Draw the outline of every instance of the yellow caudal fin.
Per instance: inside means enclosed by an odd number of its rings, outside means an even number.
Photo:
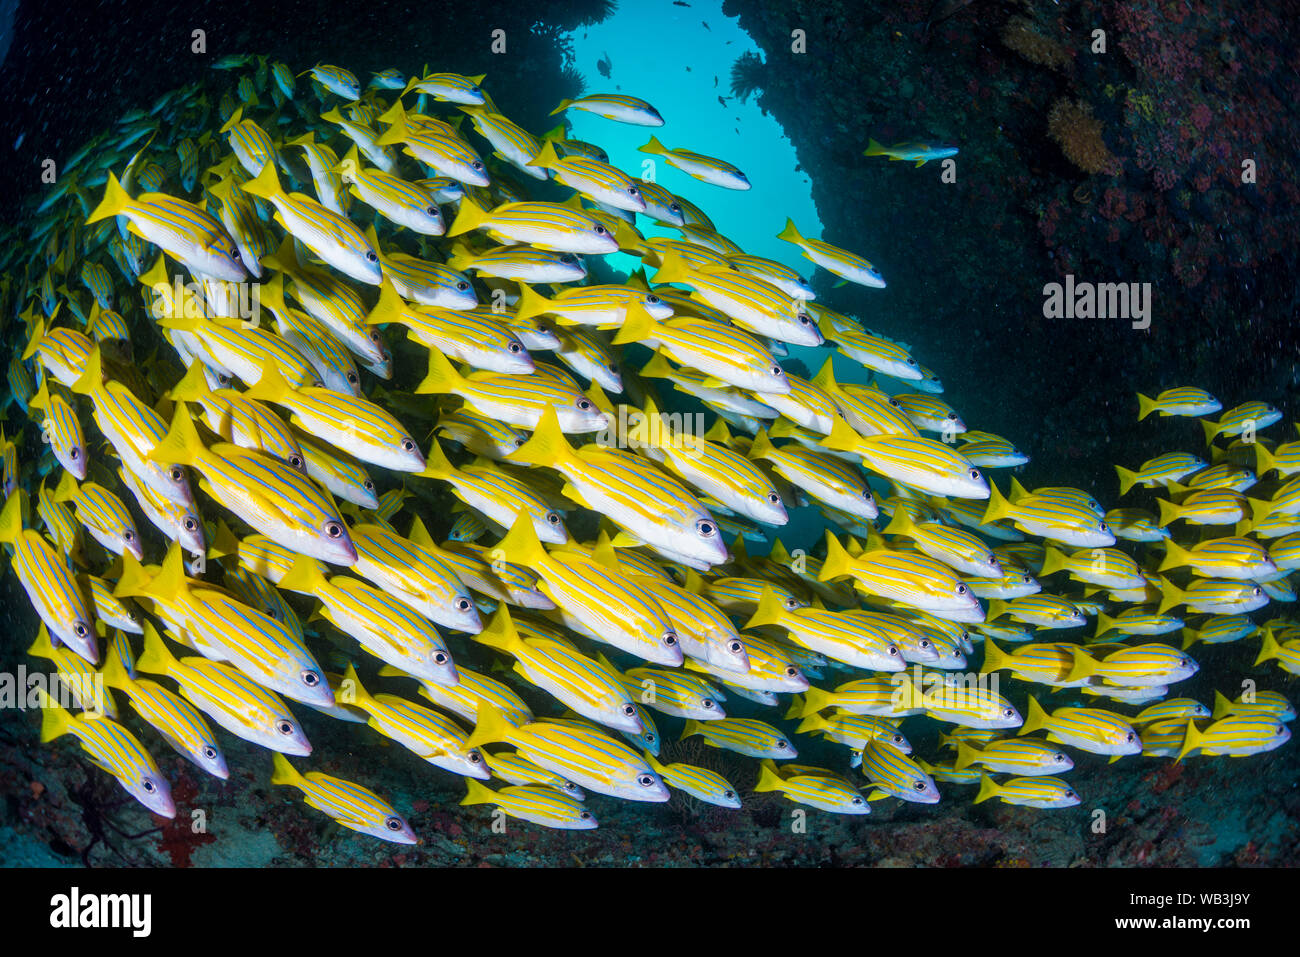
[[[1067,565],[1067,556],[1060,550],[1048,544],[1045,549],[1043,564],[1038,577],[1043,577],[1065,569]]]
[[[1224,695],[1216,689],[1215,692],[1215,702],[1212,717],[1216,721],[1226,716],[1232,712],[1233,703]]]
[[[207,380],[203,363],[196,358],[191,363],[186,373],[177,384],[167,393],[167,397],[176,402],[187,402],[200,401],[210,396],[212,391]]]
[[[802,242],[803,238],[799,232],[791,219],[787,218],[786,224],[780,233],[778,233],[776,238],[796,244]]]
[[[580,464],[580,460],[560,428],[557,412],[553,406],[548,405],[532,435],[524,444],[506,457],[507,461],[547,467],[562,471]]]
[[[1162,499],[1158,499],[1157,503],[1159,511],[1159,523],[1161,527],[1167,527],[1178,518],[1181,511],[1181,507],[1172,502]]]
[[[1177,544],[1171,537],[1163,541],[1166,547],[1166,553],[1157,569],[1158,573],[1171,569],[1185,566],[1192,563],[1194,559],[1190,552]]]
[[[803,717],[820,712],[832,706],[833,698],[831,693],[811,685],[804,693],[803,704],[799,716]]]
[[[542,147],[527,165],[547,169],[559,169],[559,159],[552,142],[548,140],[543,140]]]
[[[1138,473],[1118,465],[1114,465],[1119,481],[1120,495],[1123,496],[1129,492],[1138,479]]]
[[[444,354],[435,347],[428,346],[429,357],[428,370],[425,378],[417,385],[414,391],[418,394],[437,394],[454,393],[463,388],[465,379],[451,364]]]
[[[651,769],[658,775],[663,776],[667,770],[666,766],[659,761],[653,754],[647,751],[642,751],[642,756]]]
[[[128,665],[123,659],[122,654],[116,652],[116,648],[110,648],[101,671],[103,682],[106,687],[126,692],[130,691],[134,686],[134,682],[127,670]],[[114,643],[120,640],[125,642],[124,635],[120,632],[113,639]],[[129,645],[126,652],[129,656]]]
[[[704,726],[702,722],[692,719],[686,719],[684,730],[680,738],[682,740],[700,733],[704,730]]]
[[[441,480],[448,480],[457,475],[458,471],[447,457],[436,437],[431,440],[425,468],[421,471],[414,474],[422,477]]]
[[[549,313],[554,306],[554,301],[547,298],[534,290],[526,283],[518,283],[520,291],[515,313],[516,323]]]
[[[827,556],[824,561],[818,577],[819,581],[825,582],[851,575],[852,558],[847,550],[828,529],[826,533],[827,551]]]
[[[243,394],[245,398],[264,402],[277,403],[281,402],[293,392],[293,388],[285,378],[279,365],[273,360],[268,360],[262,365],[261,374],[256,382],[247,386]]]
[[[638,151],[653,154],[666,154],[671,152],[661,144],[652,134],[649,140],[644,146],[638,148]]]
[[[525,510],[521,512],[507,533],[490,552],[500,552],[506,562],[522,566],[536,570],[549,557],[538,537],[531,518]]]
[[[668,378],[676,372],[662,353],[655,352],[650,359],[640,370],[640,375],[645,378]]]
[[[172,675],[179,663],[167,648],[151,622],[146,621],[143,626],[144,642],[143,651],[136,663],[137,671],[153,674]]]
[[[915,536],[917,529],[907,509],[896,503],[890,523],[884,528],[884,533],[888,535],[897,535],[911,538]]]
[[[954,762],[955,769],[965,769],[978,761],[980,756],[980,752],[966,742],[960,741],[957,744],[957,756]]]
[[[770,459],[778,450],[770,440],[765,430],[759,429],[747,453],[747,457],[752,460],[761,460]]]
[[[1138,420],[1141,421],[1155,411],[1157,405],[1156,401],[1140,393],[1136,393],[1139,405],[1139,411]]]
[[[353,664],[349,662],[338,689],[337,698],[341,703],[354,705],[364,710],[369,710],[378,703],[363,686]]]
[[[817,712],[813,712],[812,714],[806,715],[796,729],[797,733],[804,733],[816,730],[824,730],[830,726],[829,722]],[[792,702],[791,712],[795,711],[794,703]],[[796,715],[787,715],[788,718]]]
[[[459,802],[461,806],[466,806],[497,803],[496,793],[473,778],[466,778],[467,792],[466,796]]]
[[[77,394],[95,396],[103,387],[102,356],[99,344],[97,343],[92,346],[81,375],[71,386],[72,391]]]
[[[837,417],[833,422],[831,433],[822,439],[822,443],[826,448],[837,451],[855,451],[863,445],[863,437],[842,418]]]
[[[273,772],[269,782],[273,785],[281,785],[302,788],[304,781],[301,775],[289,762],[281,752],[272,752],[273,766]]]
[[[988,481],[990,498],[980,523],[987,525],[1011,516],[1013,506],[1000,492],[994,482]]]
[[[507,742],[513,729],[503,713],[489,701],[481,700],[477,712],[477,724],[463,746],[467,750],[491,743]]]
[[[548,114],[553,116],[566,110],[572,105],[573,100],[569,99],[561,99],[557,107]],[[561,137],[563,134],[563,127],[560,127]],[[550,136],[549,132],[546,136]]]
[[[1081,648],[1073,645],[1070,650],[1072,660],[1071,667],[1063,679],[1067,682],[1074,682],[1098,674],[1098,662],[1089,655]]]
[[[188,411],[184,405],[178,404],[174,413],[171,426],[167,434],[147,456],[149,460],[167,464],[192,465],[199,461],[206,451]]]
[[[243,120],[242,113],[243,108],[241,104],[234,111],[224,125],[221,126],[218,132],[223,133],[229,132]]]
[[[1008,655],[999,648],[990,637],[986,636],[984,642],[984,658],[980,673],[988,673],[1011,667],[1012,656]]]
[[[619,345],[658,339],[658,327],[654,319],[644,307],[638,302],[632,302],[626,307],[624,320],[612,340],[612,344]]]
[[[977,804],[998,796],[1001,792],[999,786],[986,774],[981,774],[980,784],[978,792],[973,803]]]
[[[257,176],[251,180],[242,184],[241,187],[244,191],[269,201],[281,198],[285,195],[278,178],[274,162],[268,162]]]
[[[307,556],[296,555],[288,570],[278,583],[278,587],[286,590],[314,594],[328,585],[328,580],[317,563]]]
[[[671,250],[662,255],[661,262],[652,280],[655,284],[672,283],[687,283],[694,273],[686,261],[678,252]]]
[[[887,155],[886,149],[873,139],[869,138],[868,146],[864,153],[865,156],[872,156]]]
[[[157,574],[151,578],[141,591],[143,597],[155,598],[165,601],[172,601],[188,592],[188,585],[185,574],[184,556],[179,542],[173,541],[169,548]]]
[[[446,235],[451,237],[463,234],[479,228],[489,221],[490,215],[477,204],[469,196],[465,196],[461,201],[459,209],[451,227],[447,230]]]
[[[17,489],[8,497],[3,508],[0,512],[0,543],[11,544],[17,541],[23,530],[23,516],[26,509],[25,502],[26,493],[21,489]]]
[[[1019,730],[1017,735],[1025,735],[1041,729],[1046,728],[1049,719],[1047,714],[1034,696],[1030,695],[1028,699],[1029,703],[1026,716],[1023,724]]]
[[[27,654],[37,657],[53,659],[55,651],[47,628],[43,623],[39,629],[36,638],[27,650]]]
[[[1094,637],[1101,637],[1115,625],[1115,619],[1107,615],[1102,612],[1098,612],[1096,628],[1094,633]]]
[[[56,703],[48,694],[43,687],[37,687],[37,693],[38,703],[42,710],[42,721],[40,739],[42,743],[46,743],[73,731],[75,720],[71,714]]]
[[[780,623],[783,609],[782,604],[774,589],[765,587],[762,591],[755,613],[742,628],[747,629],[768,625],[776,625]]]
[[[519,634],[506,604],[501,603],[487,625],[477,634],[471,636],[472,640],[516,657],[524,647],[524,642]]]
[[[1267,661],[1278,658],[1281,653],[1281,648],[1275,638],[1271,627],[1263,629],[1262,636],[1262,643],[1254,665],[1257,666]]]
[[[406,310],[406,305],[389,278],[384,277],[381,284],[379,297],[375,306],[367,316],[365,321],[367,325],[378,325],[399,322]]]
[[[1257,476],[1262,477],[1269,471],[1276,467],[1276,461],[1274,455],[1265,445],[1262,441],[1255,441],[1256,461],[1256,470]]]
[[[990,599],[989,602],[986,617],[986,621],[994,621],[1000,617],[1007,609],[1007,602],[1000,599]]]
[[[129,208],[132,201],[114,174],[109,172],[103,198],[86,221],[87,225],[115,216],[125,213]]]
[[[787,786],[777,773],[775,769],[775,764],[770,759],[766,759],[760,763],[759,779],[754,788],[755,792],[783,791]]]
[[[1197,728],[1194,719],[1189,719],[1183,742],[1175,762],[1179,762],[1191,751],[1203,746],[1206,740],[1204,736]]]

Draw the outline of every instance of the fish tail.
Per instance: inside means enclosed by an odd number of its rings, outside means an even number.
[[[528,165],[546,169],[556,169],[560,163],[552,142],[544,139],[541,147],[535,156],[530,159]]]
[[[314,594],[328,584],[326,577],[317,564],[311,558],[301,555],[296,555],[289,569],[280,580],[278,587],[287,590]]]
[[[1017,734],[1022,736],[1046,727],[1048,716],[1035,697],[1031,694],[1028,699],[1029,703],[1026,716],[1023,724]]]
[[[276,403],[281,401],[292,392],[292,388],[284,377],[280,368],[274,360],[268,360],[262,366],[261,375],[255,383],[247,386],[244,392],[244,397],[253,400]]]
[[[777,234],[777,238],[788,242],[795,243],[801,242],[803,238],[795,225],[791,219],[787,218],[786,223],[781,232]]]
[[[570,99],[561,99],[558,106],[547,115],[556,115],[568,109],[572,105],[573,101]]]
[[[979,758],[980,752],[964,741],[957,741],[957,756],[954,762],[954,767],[958,769],[964,769],[975,763]]]
[[[1130,470],[1118,465],[1114,466],[1118,477],[1121,496],[1125,495],[1131,489],[1138,479],[1138,475],[1136,471]]]
[[[452,393],[461,388],[464,380],[441,351],[433,347],[429,347],[429,363],[427,375],[414,390],[417,394],[440,393]]]
[[[564,124],[563,123],[550,130],[543,133],[541,139],[549,141],[561,141],[565,139],[567,135],[567,130]],[[562,101],[566,103],[571,101]]]
[[[646,762],[654,772],[662,777],[666,773],[667,769],[651,752],[642,750],[642,756]]]
[[[1159,573],[1167,570],[1184,566],[1191,563],[1192,557],[1188,551],[1180,546],[1172,539],[1165,539],[1166,553],[1157,569]]]
[[[1256,459],[1256,475],[1261,477],[1270,470],[1276,467],[1275,457],[1262,441],[1255,441]]]
[[[833,700],[831,693],[815,686],[810,686],[804,693],[803,706],[799,716],[806,716],[820,712],[831,706]]]
[[[299,772],[292,766],[281,752],[272,752],[273,766],[273,771],[270,781],[271,785],[281,785],[292,786],[301,788],[303,779]]]
[[[764,429],[759,429],[746,456],[752,460],[769,459],[777,450]]]
[[[657,139],[654,135],[651,135],[649,141],[643,146],[638,148],[638,151],[647,153],[658,154],[666,154],[669,152]]]
[[[913,537],[916,531],[916,526],[907,510],[900,506],[895,508],[891,521],[884,530],[884,534]]]
[[[986,525],[990,524],[1010,516],[1012,505],[1001,493],[994,482],[989,481],[990,498],[981,522]]]
[[[40,627],[36,638],[27,650],[28,655],[50,659],[54,654],[54,647],[49,634],[48,629],[43,623]]]
[[[487,701],[480,701],[477,713],[477,722],[473,731],[467,739],[464,746],[466,750],[490,743],[507,741],[512,729],[505,716],[496,706]]]
[[[743,627],[748,629],[765,625],[773,625],[780,623],[781,602],[772,588],[764,588],[754,614]]]
[[[496,794],[477,780],[472,778],[466,778],[467,795],[458,803],[463,806],[497,803]]]
[[[1213,720],[1218,720],[1228,715],[1232,709],[1232,702],[1216,688],[1215,693],[1215,703],[1212,715]]]
[[[143,651],[136,663],[136,669],[147,673],[168,675],[172,673],[178,664],[177,660],[167,648],[151,622],[146,622],[143,627],[144,635],[144,644]]]
[[[284,196],[284,192],[279,181],[274,162],[268,162],[254,179],[242,184],[241,188],[246,192],[264,199],[271,200]]]
[[[461,201],[460,207],[450,229],[445,233],[449,237],[463,234],[479,228],[489,220],[489,214],[484,210],[467,195]]]
[[[985,636],[984,645],[984,658],[980,673],[989,673],[1010,667],[1010,657],[997,646],[990,637]]]
[[[690,267],[682,256],[673,250],[660,257],[661,261],[653,279],[655,284],[672,283],[684,283],[689,281],[691,274]]]
[[[755,792],[783,791],[786,787],[785,783],[776,772],[774,762],[770,759],[765,759],[761,762],[758,782],[754,788]]]
[[[110,172],[106,183],[104,197],[86,221],[87,225],[124,213],[129,207],[132,200],[120,183],[116,176]]]
[[[828,529],[826,533],[827,551],[827,556],[824,561],[818,577],[820,581],[825,582],[851,575],[851,557],[849,553],[835,536]]]
[[[204,447],[187,409],[182,405],[178,405],[173,416],[171,427],[164,437],[147,456],[150,461],[183,465],[193,465],[205,451]]]
[[[695,719],[687,719],[685,723],[685,727],[680,739],[684,739],[700,733],[704,730],[703,724]]]
[[[977,804],[999,795],[1000,789],[993,779],[986,774],[981,774],[980,785],[978,793],[973,803]]]
[[[229,131],[239,124],[242,120],[242,105],[236,108],[224,125],[220,127],[218,133],[225,133]]]
[[[363,686],[353,664],[350,661],[343,675],[343,682],[340,688],[340,699],[364,709],[371,705],[375,704],[375,700]],[[350,693],[351,700],[347,701]]]
[[[829,723],[818,711],[804,717],[795,731],[802,733],[814,730],[821,730],[829,727]],[[793,701],[791,711],[794,710]]]
[[[1166,527],[1176,520],[1180,511],[1180,507],[1174,503],[1160,498],[1157,502],[1160,515],[1159,523],[1162,527]]]
[[[482,631],[470,637],[475,641],[497,650],[503,651],[518,657],[518,652],[523,648],[523,643],[507,607],[503,602]]]
[[[40,739],[42,743],[47,743],[73,731],[74,725],[74,718],[69,712],[57,704],[49,695],[44,688],[38,687],[37,692],[38,703],[42,710],[42,719]]]
[[[574,463],[576,455],[560,428],[558,416],[553,406],[548,405],[532,435],[524,444],[506,457],[508,461],[554,468],[561,470],[565,467]]]
[[[1156,401],[1140,393],[1136,393],[1139,405],[1139,411],[1138,420],[1141,421],[1156,410]]]
[[[886,155],[886,150],[876,141],[872,138],[869,138],[868,146],[864,153],[865,156],[871,156]]]
[[[1207,446],[1212,445],[1220,430],[1220,425],[1207,419],[1201,419],[1201,424],[1205,434]]]
[[[133,687],[134,683],[127,671],[127,668],[120,655],[111,653],[106,656],[105,662],[100,672],[105,686],[111,688],[127,692]]]
[[[1077,646],[1073,646],[1071,650],[1072,664],[1064,679],[1067,683],[1094,676],[1097,672],[1097,661]]]
[[[1280,646],[1276,640],[1271,628],[1264,628],[1261,648],[1254,663],[1255,667],[1264,662],[1278,658],[1281,652]]]
[[[457,470],[447,457],[438,440],[434,438],[431,443],[426,460],[426,465],[423,470],[415,474],[426,478],[446,480],[456,474]]]
[[[643,342],[656,338],[657,326],[652,316],[640,304],[635,302],[627,305],[624,321],[611,341],[615,346],[633,342]]]
[[[1040,576],[1045,576],[1066,569],[1066,557],[1063,552],[1048,544],[1045,550],[1044,560],[1040,572]]]
[[[1183,743],[1176,758],[1176,762],[1180,762],[1189,752],[1204,745],[1205,741],[1205,737],[1197,728],[1194,719],[1189,719]]]
[[[11,544],[17,541],[23,529],[23,521],[22,516],[23,508],[22,497],[25,493],[20,489],[12,493],[7,499],[3,508],[0,512],[0,543]]]
[[[515,313],[516,321],[520,322],[549,312],[553,305],[553,301],[535,291],[526,283],[520,281],[519,286],[520,292]]]
[[[28,339],[20,358],[24,360],[29,359],[35,355],[38,346],[45,334],[45,323],[43,317],[37,317],[32,326]]]

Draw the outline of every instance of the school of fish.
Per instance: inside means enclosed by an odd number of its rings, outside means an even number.
[[[157,816],[178,812],[153,752],[169,748],[225,780],[224,731],[268,751],[269,777],[345,827],[397,844],[420,840],[401,811],[366,786],[314,770],[302,707],[357,726],[358,741],[383,736],[465,783],[465,800],[547,828],[596,828],[586,794],[661,803],[675,790],[712,805],[739,809],[744,794],[714,769],[659,761],[664,733],[757,759],[758,790],[835,814],[867,814],[876,799],[986,801],[1059,809],[1085,800],[1066,780],[1075,753],[1173,759],[1251,756],[1285,744],[1296,710],[1280,692],[1223,675],[1212,703],[1177,696],[1203,645],[1259,640],[1257,684],[1300,673],[1300,622],[1249,614],[1296,598],[1289,576],[1300,566],[1300,444],[1264,436],[1283,413],[1255,397],[1225,412],[1217,398],[1190,386],[1137,397],[1139,418],[1198,417],[1207,446],[1118,467],[1119,499],[1146,488],[1159,508],[1104,507],[1085,489],[1024,487],[994,474],[1029,461],[1007,438],[969,429],[909,346],[823,304],[794,265],[802,257],[843,281],[879,289],[886,281],[868,259],[775,220],[789,262],[755,256],[655,177],[634,178],[561,125],[539,136],[502,115],[480,76],[388,70],[366,83],[334,64],[296,74],[285,64],[243,54],[218,61],[219,101],[198,83],[128,113],[77,152],[33,201],[26,230],[0,252],[9,347],[7,404],[27,419],[0,432],[5,493],[0,539],[41,623],[28,652],[49,662],[70,702],[43,690],[41,741],[75,737],[86,758]],[[661,142],[657,131],[642,148],[671,182],[748,191],[747,175],[727,161]],[[558,104],[618,123],[671,130],[671,115],[629,94],[595,94]],[[796,506],[819,509],[826,540],[792,548],[777,537]],[[871,142],[865,154],[925,163],[956,148]],[[806,735],[844,747],[836,768],[794,764]],[[917,715],[942,727],[938,748],[922,758],[900,728]],[[811,380],[781,366],[793,346],[825,363]],[[403,384],[394,372],[415,360],[420,373]]]

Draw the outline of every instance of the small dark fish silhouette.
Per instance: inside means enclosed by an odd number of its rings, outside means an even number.
[[[717,99],[721,106],[725,107],[729,98],[726,98],[720,95],[717,98]]]
[[[714,89],[718,86],[719,80],[718,76],[715,75],[713,85]]]
[[[711,33],[711,29],[707,23],[708,22],[702,21],[702,25],[705,29],[710,31]]]
[[[604,77],[609,78],[611,74],[612,66],[612,61],[606,51],[602,59],[598,60],[596,65],[599,73]]]
[[[690,65],[685,67],[686,72],[692,72]]]
[[[689,7],[690,3],[685,2],[685,0],[673,0],[673,5],[684,7]]]

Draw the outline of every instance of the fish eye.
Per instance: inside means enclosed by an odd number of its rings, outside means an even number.
[[[1098,530],[1103,533],[1108,533],[1109,529],[1106,522],[1101,522],[1098,526]]]
[[[321,679],[319,674],[313,671],[307,670],[302,672],[300,677],[302,682],[309,687],[315,687],[319,684]]]
[[[1033,580],[1032,576],[1030,574],[1026,574],[1022,577],[1025,584],[1032,584]]]
[[[592,403],[586,399],[581,399],[577,401],[576,406],[580,411],[590,411],[592,407]]]
[[[658,304],[662,301],[658,296],[652,295],[646,296],[646,302],[650,304]]]
[[[281,734],[286,736],[291,735],[295,732],[295,727],[293,723],[287,720],[282,719],[276,723],[276,730]]]
[[[560,522],[560,516],[554,512],[549,512],[546,516],[547,522],[552,525],[558,525]]]
[[[383,345],[378,331],[371,329],[367,334],[369,339],[376,344]]]
[[[734,654],[738,654],[745,649],[742,642],[738,641],[732,641],[728,646],[728,650]]]
[[[172,482],[179,483],[184,479],[184,473],[180,466],[174,466],[168,471],[168,475]]]
[[[508,344],[507,349],[511,354],[518,354],[522,350],[522,346],[516,342],[512,342]]]
[[[956,589],[956,593],[959,595],[965,595],[968,590],[967,586],[963,583],[959,583]]]
[[[403,824],[399,818],[393,817],[386,818],[385,825],[389,831],[398,831],[402,830]]]
[[[711,709],[715,707],[715,704],[713,700],[709,698],[705,698],[701,700],[701,706],[707,709]]]
[[[446,652],[439,651],[434,654],[433,659],[434,663],[440,665],[444,665],[449,661],[449,657]]]
[[[359,377],[356,372],[352,371],[348,371],[346,375],[347,381],[351,384],[356,385],[359,381]]]
[[[1063,763],[1065,760],[1065,754],[1058,752],[1052,756],[1053,761],[1057,763]]]
[[[779,376],[783,374],[782,368],[778,365],[773,365],[771,368],[771,374],[775,376]]]
[[[425,211],[429,216],[437,216],[439,211],[437,205],[432,205],[427,207]]]
[[[467,760],[474,765],[482,762],[482,755],[476,750],[470,750],[467,755]]]
[[[637,777],[637,783],[643,787],[652,787],[656,781],[650,774],[642,774]]]
[[[784,749],[789,747],[788,742],[784,739],[778,739],[776,742],[776,747],[779,749]]]
[[[800,323],[804,325],[811,325],[811,318],[805,313],[799,313],[797,318]]]
[[[889,645],[887,651],[890,656],[898,656],[899,652],[898,648],[893,645]]]
[[[123,532],[123,539],[128,542],[134,541],[135,537],[134,532],[128,529]]]
[[[367,250],[365,257],[368,262],[374,263],[378,261],[378,257],[376,253],[372,250]]]
[[[682,208],[679,203],[673,202],[667,207],[671,212],[678,213],[682,213]]]
[[[580,812],[579,817],[582,820],[590,820],[591,816],[590,812],[584,810]]]
[[[713,523],[706,520],[701,520],[696,523],[697,532],[700,536],[707,538],[715,534],[716,529]]]
[[[85,638],[88,633],[88,628],[83,622],[78,622],[73,625],[73,630],[76,635],[81,638]]]
[[[146,779],[142,783],[143,789],[148,793],[152,794],[157,789],[155,784],[152,780]]]
[[[978,469],[973,468],[970,469],[968,474],[971,480],[978,481],[981,477],[980,473]]]
[[[664,634],[662,641],[664,645],[670,647],[676,646],[678,642],[677,636],[672,632],[668,632]]]
[[[631,704],[627,704],[621,709],[621,713],[625,716],[630,717],[636,715],[636,710],[635,706]]]
[[[458,611],[465,612],[469,611],[471,609],[472,605],[471,601],[466,598],[462,598],[457,601],[455,606]]]
[[[1126,733],[1125,741],[1128,743],[1132,743],[1135,739],[1136,735],[1132,732]]]
[[[183,521],[183,526],[186,531],[195,531],[197,527],[197,522],[193,517],[187,516]]]
[[[927,649],[931,646],[931,642],[927,639],[921,639],[917,646],[921,649]]]
[[[787,610],[797,610],[800,606],[797,600],[792,597],[785,599],[784,603]]]
[[[787,677],[792,678],[798,678],[800,673],[796,667],[791,666],[786,669],[786,673]]]
[[[304,463],[302,457],[298,455],[291,455],[288,461],[291,466],[298,469],[302,468]]]
[[[909,357],[907,360],[907,365],[915,367],[917,364],[915,359]]]
[[[921,791],[925,790],[925,781],[918,779],[913,782],[913,788],[917,791]]]
[[[402,441],[401,446],[404,451],[409,452],[415,450],[415,443],[409,438]]]
[[[481,170],[484,168],[482,162],[478,161],[473,161],[470,167],[476,170]]]
[[[330,522],[325,525],[324,529],[328,537],[335,539],[341,538],[344,532],[342,524],[337,522]]]
[[[1262,589],[1258,586],[1252,589],[1252,597],[1259,597],[1262,593]]]
[[[1014,710],[1010,708],[1003,709],[1003,716],[1007,718],[1012,718],[1015,714]]]
[[[216,749],[210,746],[206,746],[201,750],[204,757],[210,760],[214,760],[217,756]]]
[[[74,460],[78,459],[80,454],[79,449],[74,447],[69,450],[69,457]]]

